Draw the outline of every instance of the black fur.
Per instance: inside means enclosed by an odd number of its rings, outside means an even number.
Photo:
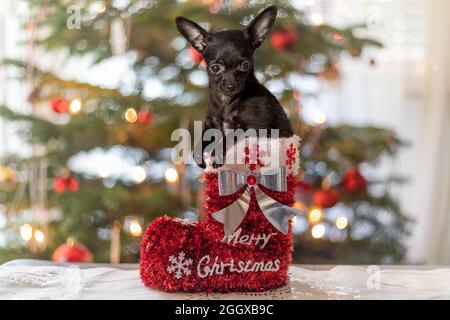
[[[279,129],[279,137],[288,137],[293,135],[293,130],[283,109],[275,97],[261,84],[257,80],[254,74],[254,61],[253,56],[255,49],[259,47],[267,35],[275,20],[277,13],[277,9],[274,5],[263,10],[244,30],[228,30],[215,33],[208,32],[193,21],[180,17],[176,18],[177,27],[180,32],[203,56],[207,65],[209,79],[210,99],[205,120],[205,129],[216,128],[221,130],[230,129]]]

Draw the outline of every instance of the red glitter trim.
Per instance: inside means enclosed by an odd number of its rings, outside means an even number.
[[[296,149],[292,143],[291,143],[289,148],[290,149],[286,150],[286,154],[288,158],[285,162],[286,166],[288,166],[289,169],[292,169],[292,167],[295,163],[296,155]]]
[[[258,244],[232,244],[221,242],[224,236],[222,224],[212,218],[211,214],[227,206],[233,202],[242,194],[243,190],[233,195],[223,196],[218,196],[218,181],[216,173],[205,174],[207,199],[205,204],[207,209],[207,220],[196,223],[189,223],[165,216],[155,219],[149,226],[142,241],[141,250],[140,275],[144,284],[152,288],[171,292],[175,291],[198,292],[262,291],[282,286],[288,279],[288,268],[291,261],[292,243],[292,236],[291,227],[287,235],[281,233],[265,218],[257,204],[253,188],[249,209],[240,226],[243,234],[274,234],[262,250]],[[267,262],[279,259],[280,267],[278,271],[266,271],[233,273],[226,269],[223,274],[210,276],[203,278],[198,276],[196,267],[200,259],[207,254],[213,259],[218,256],[220,260],[226,263],[232,261],[260,261]],[[191,274],[176,278],[173,273],[168,272],[169,256],[175,256],[180,252],[184,252],[186,256],[193,260],[193,266]],[[288,186],[288,192],[278,192],[269,190],[261,186],[264,192],[279,202],[290,206],[294,204],[295,182],[295,177],[288,176],[287,180]]]
[[[256,170],[257,167],[261,167],[259,168],[265,167],[265,163],[262,161],[260,157],[263,157],[267,155],[267,151],[261,150],[260,151],[259,144],[253,144],[250,149],[249,147],[245,147],[244,150],[245,155],[244,160],[244,164],[247,164],[249,169],[252,171]]]

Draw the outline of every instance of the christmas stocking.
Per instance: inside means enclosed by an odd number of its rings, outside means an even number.
[[[294,136],[289,138],[269,139],[262,143],[261,139],[253,143],[245,142],[239,143],[227,152],[226,164],[218,169],[213,169],[210,162],[205,170],[207,199],[205,205],[207,209],[207,217],[205,221],[193,222],[165,216],[155,219],[149,226],[142,241],[140,269],[141,279],[149,287],[166,291],[184,291],[188,292],[213,291],[223,292],[236,291],[261,291],[281,286],[286,283],[288,268],[291,260],[292,242],[290,219],[296,213],[292,206],[294,201],[295,179],[299,164],[299,137]]]

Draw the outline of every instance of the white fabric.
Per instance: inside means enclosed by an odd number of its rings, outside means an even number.
[[[109,267],[103,267],[84,269],[72,267],[41,266],[37,267],[27,266],[0,266],[0,299],[237,299],[241,300],[248,299],[450,299],[450,269],[416,270],[412,267],[392,268],[384,268],[356,266],[338,266],[328,270],[316,271],[296,266],[291,267],[290,272],[291,280],[287,285],[278,289],[260,293],[198,294],[174,293],[165,293],[149,289],[140,282],[138,270],[122,270]]]
[[[212,172],[228,170],[249,173],[263,173],[267,170],[268,171],[278,168],[285,165],[288,176],[290,174],[296,175],[300,164],[300,153],[299,151],[301,138],[295,134],[293,137],[273,139],[268,138],[262,139],[252,138],[240,140],[240,141],[227,150],[226,159],[224,160],[225,164],[217,169],[212,167],[213,159],[210,154],[205,154],[205,161],[207,165],[205,172]],[[250,152],[246,156],[245,151],[246,146]],[[248,163],[245,165],[245,157],[248,156]],[[290,157],[289,152],[292,154]]]
[[[422,140],[421,163],[426,164],[425,169],[419,172],[420,186],[424,201],[421,209],[426,217],[426,227],[423,233],[423,242],[426,261],[433,264],[450,264],[450,253],[448,249],[450,245],[450,125],[450,38],[447,34],[450,27],[448,16],[450,9],[450,2],[446,0],[436,0],[429,3],[429,16],[430,20],[429,29],[429,43],[428,62],[429,66],[426,84],[424,88],[423,118],[424,134]]]
[[[387,159],[379,164],[374,179],[378,178],[378,174],[393,174],[408,178],[408,183],[398,188],[394,187],[390,189],[400,202],[403,212],[411,217],[415,222],[409,225],[412,235],[406,239],[408,248],[407,258],[410,263],[450,264],[450,183],[450,38],[448,34],[450,23],[448,16],[450,9],[450,0],[427,0],[369,1],[345,0],[349,7],[348,16],[334,14],[335,24],[348,25],[366,18],[369,26],[368,36],[378,38],[384,45],[383,50],[367,51],[363,59],[341,59],[343,78],[335,90],[327,88],[320,93],[318,104],[327,114],[329,123],[349,123],[359,125],[370,124],[383,126],[394,129],[400,138],[411,144],[408,148],[403,148],[396,159]],[[329,100],[336,90],[339,96],[338,103]],[[370,66],[367,62],[370,56],[375,58],[376,66]],[[363,167],[363,174],[370,176],[372,172]]]

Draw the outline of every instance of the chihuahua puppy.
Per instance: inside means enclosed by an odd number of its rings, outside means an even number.
[[[276,18],[277,10],[276,6],[270,6],[264,10],[243,30],[227,30],[214,33],[209,32],[194,22],[184,17],[176,17],[176,24],[179,31],[197,51],[201,53],[206,63],[209,80],[210,99],[205,118],[204,130],[212,128],[219,129],[223,132],[227,129],[253,129],[257,130],[262,129],[279,129],[279,137],[289,137],[293,135],[293,131],[286,115],[281,105],[268,89],[258,82],[254,73],[254,52],[260,46],[272,27]],[[201,167],[206,167],[202,161]]]

